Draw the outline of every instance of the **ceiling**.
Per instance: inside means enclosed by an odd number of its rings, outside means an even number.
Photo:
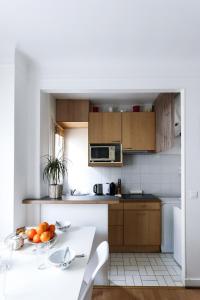
[[[140,104],[144,104],[153,103],[159,94],[157,93],[149,93],[151,92],[145,93],[144,92],[138,93],[107,93],[100,92],[96,93],[79,93],[53,94],[54,98],[57,99],[71,99],[77,100],[75,99],[82,100],[90,100],[92,103],[97,104],[120,104],[127,105],[139,103]]]
[[[8,51],[5,45],[15,45],[39,64],[63,63],[68,64],[91,61],[106,61],[113,60],[117,63],[122,61],[141,60],[156,60],[161,59],[166,60],[170,59],[181,60],[199,59],[200,47],[200,0],[169,0],[165,1],[157,0],[72,0],[0,0],[0,56]]]

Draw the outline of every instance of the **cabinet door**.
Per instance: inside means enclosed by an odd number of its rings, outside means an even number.
[[[176,94],[168,93],[164,94],[160,94],[156,100],[155,102],[156,122],[156,151],[158,152],[165,151],[172,148],[174,144],[175,138],[174,114],[174,103]]]
[[[122,113],[122,139],[123,149],[126,150],[139,150],[154,151],[155,149],[155,113],[153,112],[124,112],[126,113]]]
[[[112,246],[123,246],[123,226],[109,226],[108,235],[109,245]]]
[[[88,122],[89,105],[89,101],[87,100],[56,100],[56,121],[59,122]]]
[[[160,245],[160,212],[159,210],[151,211],[142,211],[129,210],[125,210],[124,213],[124,244],[128,246],[145,246]]]
[[[121,113],[111,113],[107,112],[103,113],[99,112],[101,113],[89,113],[89,143],[120,143],[121,141]]]
[[[89,143],[99,143],[100,140],[102,140],[102,113],[89,113],[89,122],[88,127]]]
[[[103,123],[102,130],[102,142],[105,143],[121,143],[121,113],[113,112],[114,113],[104,112],[106,113],[102,113],[102,125]]]

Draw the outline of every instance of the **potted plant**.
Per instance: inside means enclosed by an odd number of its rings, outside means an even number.
[[[67,171],[66,165],[66,161],[62,158],[56,158],[49,156],[46,157],[47,161],[43,173],[43,177],[44,181],[46,178],[49,183],[49,197],[55,199],[60,198],[62,197],[63,185],[63,180]]]

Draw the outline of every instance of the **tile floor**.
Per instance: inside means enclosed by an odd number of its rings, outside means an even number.
[[[130,286],[182,286],[181,277],[181,269],[174,259],[172,254],[156,253],[111,253],[109,260],[109,285]]]

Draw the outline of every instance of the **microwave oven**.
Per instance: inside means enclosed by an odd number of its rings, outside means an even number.
[[[89,161],[92,162],[115,162],[117,158],[118,149],[120,145],[111,144],[107,145],[106,144],[102,145],[103,144],[99,145],[91,144],[89,146]]]

